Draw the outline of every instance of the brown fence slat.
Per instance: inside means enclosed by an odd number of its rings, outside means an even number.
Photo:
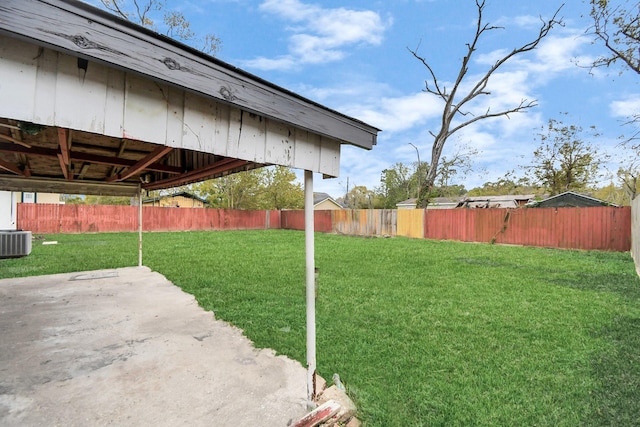
[[[628,251],[631,247],[631,207],[592,207],[588,208],[458,209],[428,210],[356,210],[314,211],[315,231],[328,233],[333,232],[351,235],[378,236],[383,235],[472,242],[496,243],[546,247],[618,251]],[[237,210],[143,207],[143,231],[222,230],[279,228],[297,230],[304,230],[304,211],[241,211]],[[137,230],[137,207],[124,206],[32,204],[18,204],[17,228],[43,234],[101,232],[124,232]],[[635,248],[637,257],[640,250]]]

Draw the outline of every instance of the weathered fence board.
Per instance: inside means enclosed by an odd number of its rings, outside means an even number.
[[[314,211],[315,230],[319,232],[369,236],[400,236],[431,239],[594,250],[627,251],[631,248],[631,207],[593,207],[585,208],[463,209],[437,210],[352,210]],[[259,229],[304,229],[304,211],[243,211],[235,210],[143,207],[143,231],[156,231]],[[124,206],[18,204],[17,227],[38,234],[137,231],[137,207]],[[640,244],[634,240],[634,256],[640,260]],[[640,213],[634,213],[635,228],[640,227]]]
[[[377,209],[373,210],[334,210],[330,211],[332,215],[333,232],[340,234],[368,236],[396,236],[397,210],[384,209],[380,210]]]
[[[30,230],[34,233],[74,233],[97,232],[120,232],[137,230],[137,207],[129,206],[74,205],[46,204],[18,204],[17,217],[17,225],[18,229]]]
[[[618,251],[626,251],[630,249],[631,211],[629,207],[591,207],[587,208],[540,208],[502,209],[461,209],[420,211],[425,213],[425,229],[424,238],[431,239],[510,244],[546,247]]]
[[[286,211],[281,211],[281,221],[280,226],[283,229],[298,230],[305,230],[304,215],[304,211],[300,210],[288,210]],[[323,232],[328,233],[332,232],[332,222],[331,211],[326,210],[322,211],[314,211],[314,230],[317,232]]]
[[[17,225],[19,229],[30,230],[34,233],[74,233],[97,232],[129,232],[138,230],[138,207],[128,206],[78,205],[38,204],[18,204],[18,212]],[[280,228],[280,211],[244,211],[232,210],[150,207],[143,207],[143,231],[223,230]]]
[[[424,211],[415,209],[399,209],[397,212],[397,235],[400,236],[416,238],[424,238]]]

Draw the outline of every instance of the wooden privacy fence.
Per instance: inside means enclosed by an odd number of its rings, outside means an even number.
[[[30,230],[34,233],[74,233],[97,232],[129,232],[138,230],[138,207],[130,206],[80,205],[40,204],[18,204],[17,217],[17,228],[25,230]],[[143,207],[143,231],[229,230],[236,229],[257,229],[280,228],[280,211],[246,211],[218,209],[172,208],[156,207]]]
[[[587,208],[458,209],[428,210],[348,210],[318,211],[314,212],[315,230],[319,232],[366,236],[399,236],[430,239],[509,244],[546,247],[617,251],[628,251],[631,247],[631,207],[591,207]],[[243,211],[235,210],[143,207],[143,231],[223,230],[240,229],[304,229],[304,211]],[[123,232],[137,230],[138,207],[128,206],[68,205],[18,204],[18,228],[40,233]],[[640,257],[640,245],[637,250]]]
[[[629,251],[631,244],[631,209],[627,207],[590,207],[586,208],[532,208],[508,209],[472,209],[426,210],[424,214],[424,238],[454,240],[470,242],[483,242],[545,247],[618,251]]]

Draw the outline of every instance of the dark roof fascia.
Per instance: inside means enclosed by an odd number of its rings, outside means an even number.
[[[264,116],[362,148],[369,149],[376,144],[378,129],[363,122],[328,108],[176,41],[77,0],[1,0],[0,5],[0,33],[11,37],[23,39],[35,44],[103,63],[213,98],[220,102],[235,106],[249,112]]]

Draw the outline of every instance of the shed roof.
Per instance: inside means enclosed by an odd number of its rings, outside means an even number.
[[[189,47],[84,3],[73,0],[4,0],[0,5],[0,81],[11,81],[11,85],[0,85],[0,97],[6,101],[0,104],[0,189],[97,194],[135,194],[139,185],[147,189],[167,188],[271,164],[283,165],[334,176],[339,174],[340,144],[350,144],[370,150],[376,142],[378,129],[309,100]]]
[[[534,207],[585,207],[608,206],[617,206],[617,205],[595,198],[582,194],[577,193],[570,191],[562,193],[531,204]]]

